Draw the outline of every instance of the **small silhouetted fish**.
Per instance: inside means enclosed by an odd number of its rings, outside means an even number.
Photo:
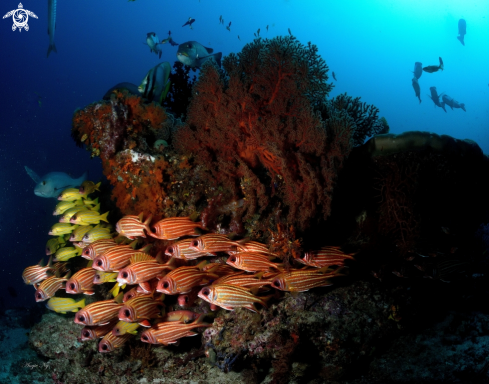
[[[465,111],[466,111],[464,103],[460,103],[451,97],[447,95],[443,95],[442,97],[443,103],[449,106],[452,110],[455,108],[460,108]]]
[[[338,80],[336,79],[334,71],[333,70],[332,75],[333,79],[336,81]]]
[[[439,66],[433,65],[425,67],[423,69],[425,72],[432,73],[437,71],[441,69],[442,70],[444,69],[444,65],[441,57],[439,57]]]
[[[183,25],[181,26],[183,27],[187,25],[189,25],[189,26],[192,30],[192,25],[195,21],[195,19],[191,17],[189,17],[188,21]]]
[[[445,106],[444,103],[440,103],[440,99],[439,101],[441,95],[438,95],[436,88],[437,87],[430,87],[430,92],[432,94],[428,96],[431,98],[435,105],[441,108],[446,112]]]
[[[231,22],[229,22],[229,24],[226,28],[229,32],[230,30]]]
[[[413,77],[412,81],[412,85],[415,91],[415,94],[418,99],[419,99],[419,103],[421,103],[420,94],[420,87],[418,81],[416,77]]]
[[[16,298],[18,296],[17,292],[14,287],[10,286],[8,286],[7,289],[8,291],[11,296],[11,297]]]
[[[418,81],[422,74],[422,63],[420,62],[415,62],[414,70],[413,73],[416,78],[417,80],[418,78]]]
[[[458,22],[458,28],[459,36],[457,36],[457,38],[465,47],[464,41],[464,37],[466,33],[466,22],[464,19],[460,19]]]

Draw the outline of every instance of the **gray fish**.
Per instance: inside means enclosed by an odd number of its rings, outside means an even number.
[[[466,111],[464,103],[460,103],[451,97],[447,95],[443,95],[442,97],[443,103],[449,106],[452,110],[455,108],[460,108],[465,111]]]
[[[74,179],[64,172],[51,172],[45,175],[41,178],[32,170],[25,165],[25,169],[29,176],[36,182],[36,186],[34,190],[34,194],[41,197],[50,198],[57,198],[65,188],[72,188],[79,187],[86,179],[87,175],[85,172],[79,179]]]
[[[466,36],[466,22],[464,19],[460,19],[458,22],[458,26],[459,36],[457,36],[457,38],[465,47],[464,38],[465,34]]]
[[[188,21],[183,25],[181,26],[183,27],[187,25],[189,25],[190,29],[194,29],[192,27],[192,25],[195,21],[195,19],[191,17],[189,17]]]
[[[412,81],[412,85],[415,91],[416,97],[419,99],[419,103],[421,103],[420,94],[420,87],[418,81],[416,77],[413,77]]]
[[[440,102],[439,98],[443,95],[438,95],[436,88],[437,87],[430,87],[431,96],[430,94],[429,97],[431,98],[435,105],[441,108],[446,112],[445,106],[444,103],[440,103]]]
[[[152,32],[148,32],[150,33],[147,33],[146,43],[149,47],[150,48],[150,52],[154,52],[155,53],[161,58],[162,52],[161,48],[158,47],[159,41],[158,37],[157,37],[156,33]]]
[[[439,66],[433,65],[425,67],[423,69],[425,72],[432,73],[437,71],[441,69],[442,70],[444,70],[444,65],[441,57],[439,57],[439,61],[440,65]]]
[[[49,45],[47,53],[47,57],[49,57],[50,52],[53,51],[57,53],[57,50],[54,41],[55,32],[56,24],[56,4],[57,0],[48,0],[48,29],[49,41]]]
[[[147,74],[138,88],[138,89],[142,96],[151,101],[155,101],[161,104],[164,100],[169,90],[170,86],[170,81],[168,81],[169,76],[171,72],[171,65],[167,62],[162,62],[153,68],[149,70]]]
[[[196,41],[189,41],[179,45],[177,52],[177,59],[185,65],[189,66],[193,68],[200,68],[203,63],[208,60],[214,60],[220,68],[221,64],[222,53],[220,52],[213,54],[213,49],[205,47],[201,44]]]
[[[420,62],[415,62],[414,70],[413,73],[416,78],[417,80],[418,78],[418,81],[422,74],[422,63]]]
[[[336,82],[337,80],[334,72],[333,70],[332,75],[333,78]]]

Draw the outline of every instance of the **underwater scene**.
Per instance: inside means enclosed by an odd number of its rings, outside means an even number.
[[[489,383],[489,5],[488,1],[352,0],[339,1],[255,0],[242,2],[209,0],[1,1],[0,182],[0,293],[0,384],[273,383],[315,384],[324,383]]]

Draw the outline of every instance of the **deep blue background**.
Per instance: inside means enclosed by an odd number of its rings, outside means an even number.
[[[260,29],[260,36],[269,37],[287,34],[288,27],[302,43],[313,42],[339,80],[331,96],[346,92],[378,107],[381,115],[386,117],[394,134],[409,130],[426,130],[474,140],[489,154],[489,3],[485,1],[348,1],[260,0],[239,2],[210,0],[139,0],[132,2],[121,0],[58,0],[55,42],[58,52],[46,57],[49,38],[47,34],[47,0],[23,1],[24,8],[34,12],[39,18],[29,18],[30,31],[12,32],[12,18],[0,20],[0,274],[0,298],[8,306],[34,304],[34,290],[24,285],[21,276],[22,270],[43,258],[48,229],[56,220],[51,214],[56,200],[39,198],[33,194],[34,183],[23,170],[25,164],[41,175],[51,171],[64,171],[77,177],[87,170],[95,181],[102,176],[99,159],[91,160],[85,150],[76,147],[70,136],[71,118],[74,110],[100,99],[107,89],[119,82],[127,81],[139,84],[148,70],[161,61],[174,62],[177,48],[164,44],[161,60],[143,44],[147,32],[154,31],[163,40],[170,29],[177,43],[195,40],[224,54],[237,51],[254,38],[253,33]],[[432,74],[424,73],[420,80],[423,101],[420,105],[411,86],[413,63],[420,60],[424,65],[437,64],[439,55],[445,61],[445,71]],[[446,92],[457,100],[466,104],[467,112],[436,109],[427,95],[430,86],[436,86],[439,92]],[[462,17],[467,20],[466,47],[457,40],[457,21]],[[3,0],[0,4],[0,15],[17,8],[18,2]],[[193,30],[181,26],[190,16],[196,19]],[[16,288],[19,297],[12,299],[7,290],[8,285]],[[219,25],[219,15],[224,17],[225,25]],[[231,33],[224,28],[232,20]],[[42,98],[40,107],[36,91]]]

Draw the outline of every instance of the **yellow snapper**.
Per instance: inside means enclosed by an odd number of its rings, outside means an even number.
[[[98,205],[99,203],[99,198],[97,197],[96,199],[92,200],[87,198],[83,199],[83,204],[89,206],[93,205],[94,206]]]
[[[77,256],[81,255],[82,251],[82,249],[81,248],[69,247],[63,247],[58,250],[55,254],[55,261],[66,261],[76,256]]]
[[[70,201],[81,200],[82,198],[86,198],[87,196],[86,194],[82,194],[80,193],[78,188],[68,188],[64,190],[63,190],[59,196],[58,195],[58,200],[65,201]]]
[[[109,228],[105,228],[97,227],[90,230],[83,236],[82,241],[87,245],[97,240],[104,239],[111,239],[112,237],[111,233]]]
[[[83,203],[82,202],[78,200],[79,201],[62,201],[57,204],[54,211],[53,210],[53,215],[58,215],[62,214],[67,210],[77,205],[81,205]]]
[[[72,216],[76,213],[80,211],[88,209],[89,208],[83,205],[77,205],[65,211],[61,216],[59,220],[60,223],[69,223]]]
[[[95,191],[99,191],[99,188],[101,184],[101,182],[100,182],[96,184],[94,182],[89,180],[85,180],[81,185],[79,188],[79,193],[88,195]]]
[[[85,298],[77,302],[75,299],[69,298],[51,297],[46,304],[46,307],[55,312],[64,314],[68,312],[78,312],[78,308],[82,308],[85,307]]]
[[[68,240],[72,242],[81,241],[84,235],[94,227],[91,225],[81,225],[71,233],[70,239]]]
[[[79,226],[77,225],[73,225],[69,223],[55,223],[51,228],[51,229],[48,234],[56,236],[60,235],[69,234],[73,231]]]
[[[114,336],[121,336],[127,333],[134,335],[138,334],[137,333],[137,330],[140,326],[140,324],[136,322],[132,323],[120,320],[111,331]]]
[[[47,241],[45,251],[46,249],[46,255],[50,255],[56,252],[62,245],[66,244],[66,242],[63,236],[58,236],[60,237],[52,238]]]
[[[77,212],[76,214],[71,217],[70,222],[73,224],[87,225],[90,224],[97,224],[101,221],[103,221],[108,222],[107,218],[108,212],[102,215],[95,211],[88,210],[84,210],[84,211]]]

